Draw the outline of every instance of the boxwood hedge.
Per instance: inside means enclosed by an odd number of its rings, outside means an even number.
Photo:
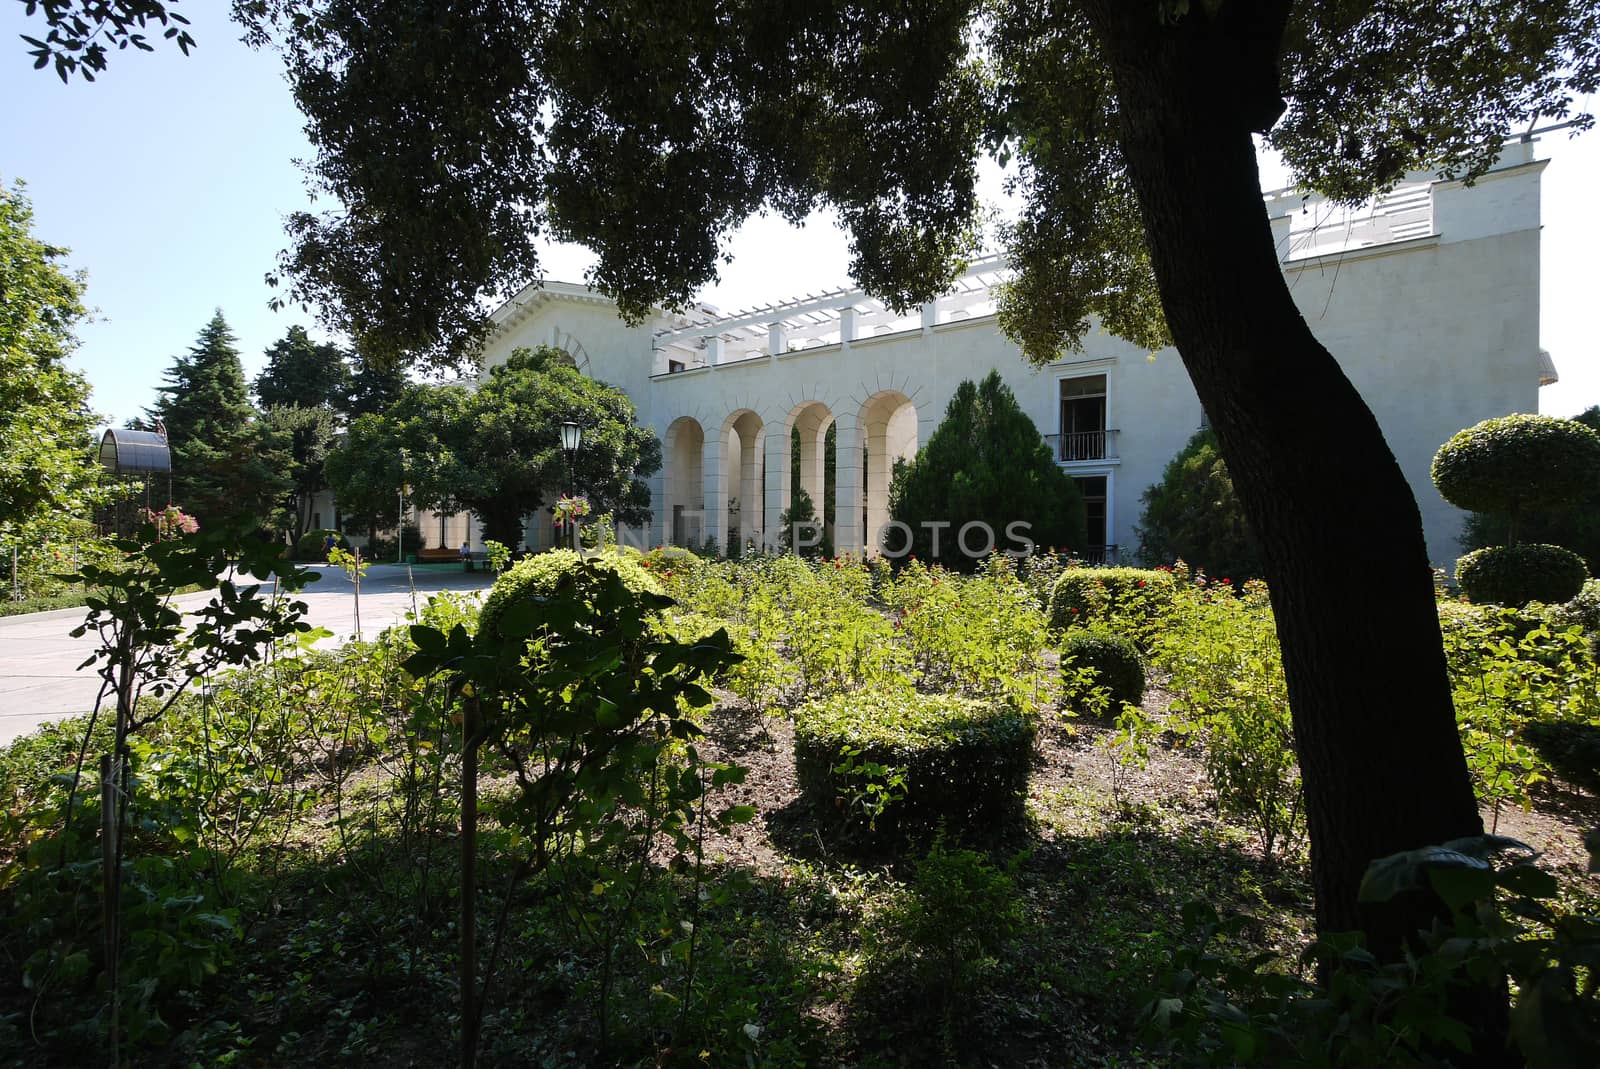
[[[902,779],[875,824],[879,834],[900,835],[928,830],[942,824],[954,835],[972,835],[1018,820],[1024,809],[1035,729],[1031,718],[1007,705],[910,691],[880,690],[842,694],[800,706],[795,718],[795,758],[801,792],[819,811],[850,824],[866,822],[851,800],[865,796],[867,781],[888,777],[861,771],[864,766],[882,766]]]
[[[1062,644],[1061,661],[1064,683],[1063,702],[1087,712],[1083,700],[1087,696],[1079,680],[1079,670],[1090,669],[1094,677],[1092,686],[1104,691],[1109,699],[1105,714],[1116,716],[1124,703],[1138,705],[1143,699],[1145,684],[1144,664],[1134,643],[1125,637],[1100,627],[1073,630]]]
[[[1125,611],[1144,598],[1152,611],[1166,604],[1175,588],[1175,581],[1170,571],[1124,567],[1073,567],[1062,571],[1053,588],[1048,609],[1051,626],[1063,629],[1072,625],[1088,623],[1113,611]]]
[[[1456,578],[1472,603],[1519,607],[1532,602],[1555,603],[1569,602],[1580,594],[1588,575],[1583,559],[1569,550],[1549,544],[1521,544],[1480,549],[1461,557],[1457,563]]]

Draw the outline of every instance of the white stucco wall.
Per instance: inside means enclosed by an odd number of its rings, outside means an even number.
[[[1200,425],[1201,409],[1176,351],[1151,354],[1104,334],[1093,334],[1072,360],[1035,370],[999,331],[991,314],[947,323],[935,308],[906,331],[718,364],[722,341],[702,347],[709,364],[673,374],[651,374],[664,364],[657,331],[685,333],[684,319],[664,316],[631,328],[618,318],[611,303],[578,285],[556,284],[526,293],[497,312],[498,329],[484,352],[486,367],[501,362],[517,347],[550,344],[567,350],[586,374],[623,388],[665,444],[674,421],[692,418],[705,433],[698,473],[663,471],[652,479],[655,517],[650,542],[669,538],[672,503],[704,503],[706,532],[723,541],[727,496],[749,497],[749,469],[728,476],[739,455],[729,430],[739,413],[754,412],[763,426],[767,492],[758,514],[741,499],[744,534],[758,528],[770,541],[788,497],[789,426],[814,426],[822,404],[838,426],[837,548],[860,551],[862,410],[872,399],[904,395],[915,407],[917,444],[926,442],[959,383],[997,368],[1044,435],[1057,433],[1059,380],[1088,373],[1107,376],[1107,427],[1118,430],[1118,459],[1067,465],[1073,475],[1109,475],[1108,532],[1127,560],[1135,549],[1140,495]],[[1371,407],[1416,494],[1435,563],[1453,564],[1462,515],[1439,498],[1427,474],[1433,453],[1455,431],[1490,416],[1537,409],[1539,365],[1539,184],[1544,162],[1532,160],[1531,146],[1516,145],[1495,171],[1470,188],[1448,182],[1415,187],[1424,207],[1431,193],[1432,217],[1406,231],[1422,235],[1285,263],[1294,297],[1315,334],[1329,347]],[[1307,211],[1306,198],[1292,195],[1267,199],[1286,256],[1293,213]],[[1360,472],[1350,472],[1351,508],[1359,508]],[[856,307],[864,294],[841,293],[837,307]],[[721,329],[714,317],[702,331],[715,338]],[[675,449],[665,448],[666,465],[673,468]],[[781,329],[771,339],[786,346]]]

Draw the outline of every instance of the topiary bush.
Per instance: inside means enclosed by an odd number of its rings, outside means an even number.
[[[1547,610],[1547,623],[1557,630],[1577,626],[1582,627],[1596,660],[1600,660],[1600,579],[1589,579],[1583,585],[1578,595],[1566,603],[1552,606]]]
[[[1524,726],[1522,737],[1560,778],[1592,794],[1600,794],[1600,726],[1578,721],[1535,721]]]
[[[866,826],[883,835],[903,835],[945,826],[952,835],[991,834],[997,825],[1017,821],[1023,815],[1035,728],[1031,718],[1008,705],[912,691],[878,690],[842,694],[801,706],[795,713],[795,760],[801,792],[821,812],[834,815],[847,825]]]
[[[1112,716],[1119,714],[1124,703],[1138,705],[1142,701],[1145,688],[1145,665],[1134,643],[1125,637],[1103,628],[1076,629],[1068,634],[1060,652],[1064,683],[1063,702],[1085,712],[1092,711],[1086,702],[1092,690],[1103,691],[1110,701],[1104,712]],[[1092,673],[1092,681],[1084,681],[1081,673],[1086,669]]]
[[[1112,613],[1129,611],[1142,603],[1148,612],[1154,613],[1169,604],[1176,585],[1172,574],[1165,570],[1124,567],[1069,567],[1060,574],[1051,593],[1048,611],[1051,626],[1060,629],[1105,618]]]
[[[1469,511],[1507,514],[1512,518],[1508,541],[1516,543],[1516,516],[1526,508],[1558,509],[1571,506],[1592,493],[1600,478],[1600,433],[1574,420],[1531,414],[1517,414],[1483,421],[1456,434],[1440,448],[1432,463],[1432,478],[1441,495],[1450,503]]]
[[[567,576],[585,574],[579,565],[586,559],[571,549],[555,549],[526,558],[514,565],[498,578],[486,599],[479,616],[479,628],[497,634],[498,622],[508,607],[523,598],[550,596]],[[662,586],[636,556],[613,552],[590,556],[587,561],[598,569],[617,573],[629,590],[637,594],[662,595]]]
[[[1525,544],[1480,549],[1464,556],[1457,561],[1456,578],[1471,601],[1478,604],[1495,604],[1518,607],[1534,602],[1555,603],[1568,602],[1580,593],[1589,575],[1583,561],[1577,554],[1558,546],[1543,544]]]
[[[306,532],[295,543],[295,558],[304,561],[319,561],[324,559],[324,542],[329,535],[333,536],[338,547],[348,550],[349,544],[345,537],[337,531],[318,528]]]

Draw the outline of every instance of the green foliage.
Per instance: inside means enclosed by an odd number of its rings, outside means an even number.
[[[1076,629],[1068,633],[1061,650],[1061,661],[1064,680],[1063,703],[1079,707],[1087,689],[1105,692],[1111,714],[1118,715],[1123,705],[1140,705],[1145,691],[1144,663],[1135,644],[1124,636],[1097,626],[1089,629]],[[1079,671],[1086,669],[1087,678]]]
[[[295,325],[266,351],[266,366],[253,382],[257,402],[262,409],[298,407],[308,409],[317,408],[333,411],[340,410],[351,387],[350,369],[344,351],[334,343],[313,343],[304,327]]]
[[[484,543],[486,563],[497,576],[505,571],[510,564],[511,556],[511,549],[503,543],[487,538]]]
[[[1084,508],[1075,484],[1057,465],[1039,431],[994,370],[978,386],[966,380],[957,389],[939,426],[913,459],[895,465],[890,490],[889,512],[894,520],[911,526],[913,552],[921,559],[967,570],[996,548],[1010,548],[1021,538],[1038,544],[1079,548],[1085,545]],[[986,524],[990,536],[969,533],[967,544],[977,551],[992,537],[987,549],[970,555],[961,549],[960,535],[966,524]],[[936,534],[924,522],[949,524]]]
[[[633,405],[622,391],[579,373],[560,350],[517,350],[505,363],[492,368],[476,391],[459,385],[411,386],[388,411],[355,418],[344,442],[328,457],[328,478],[346,507],[362,515],[381,516],[394,507],[402,482],[411,484],[410,500],[425,508],[470,510],[483,521],[485,536],[512,545],[520,539],[524,518],[568,486],[567,459],[560,445],[560,424],[574,420],[584,428],[583,445],[574,458],[571,480],[598,513],[612,513],[621,523],[642,524],[649,519],[649,491],[643,480],[660,468],[660,445],[652,430],[636,425]]]
[[[976,997],[981,985],[998,971],[1000,952],[1026,929],[1027,915],[1020,901],[1016,875],[1026,855],[1015,855],[1004,868],[997,867],[978,851],[949,847],[942,832],[935,836],[926,854],[916,861],[908,896],[881,916],[868,935],[869,961],[868,978],[879,983],[908,974],[914,990],[932,999],[947,1064],[958,1064],[958,1028],[977,1015]]]
[[[189,20],[174,10],[175,0],[43,0],[26,8],[28,17],[41,13],[48,28],[43,39],[22,35],[29,46],[35,69],[52,68],[65,85],[75,73],[89,83],[106,68],[110,48],[154,51],[146,31],[159,30],[161,38],[172,42],[184,56],[196,43],[187,28]]]
[[[1069,567],[1061,571],[1050,593],[1048,615],[1051,626],[1060,629],[1121,616],[1153,616],[1161,612],[1171,599],[1175,584],[1173,573],[1165,568],[1143,569],[1124,567]]]
[[[523,559],[498,578],[485,601],[479,617],[479,629],[497,634],[502,619],[512,606],[551,597],[564,582],[602,573],[613,573],[620,577],[626,588],[642,599],[661,596],[663,592],[660,582],[636,559],[621,553],[604,554],[587,561],[574,550],[555,549]]]
[[[0,186],[0,355],[0,546],[20,548],[24,596],[46,596],[54,592],[48,574],[65,568],[45,562],[93,536],[87,528],[91,510],[103,498],[100,469],[95,462],[92,437],[96,418],[89,406],[89,383],[65,365],[77,342],[73,332],[86,313],[82,303],[83,278],[66,273],[59,264],[66,251],[32,236],[33,211],[20,183],[13,190]]]
[[[944,821],[953,834],[982,834],[1014,822],[1021,814],[1029,773],[1034,727],[1030,718],[1002,704],[901,690],[883,689],[838,695],[801,706],[795,713],[795,761],[802,792],[824,816],[843,809],[848,799],[869,790],[860,782],[874,769],[901,777],[903,797],[893,799],[876,814],[877,830],[885,834],[927,831]]]
[[[1571,721],[1533,721],[1523,728],[1522,737],[1556,776],[1592,794],[1600,795],[1600,724]]]
[[[1559,546],[1540,543],[1490,547],[1473,551],[1457,560],[1456,577],[1469,598],[1475,603],[1521,606],[1530,602],[1553,603],[1566,602],[1578,596],[1588,578],[1588,572],[1581,557]]]
[[[1167,673],[1166,687],[1173,697],[1166,726],[1202,746],[1200,757],[1219,810],[1246,823],[1256,834],[1264,857],[1271,863],[1278,848],[1288,851],[1304,828],[1304,804],[1286,683],[1274,618],[1264,583],[1252,581],[1237,595],[1227,583],[1190,582],[1185,568],[1175,571],[1172,602],[1150,649],[1150,665]]]
[[[1322,971],[1322,984],[1271,970],[1267,953],[1240,958],[1228,949],[1250,924],[1246,916],[1221,917],[1209,903],[1191,902],[1184,910],[1195,942],[1178,950],[1158,991],[1141,1014],[1148,1035],[1184,1064],[1226,1066],[1271,1065],[1303,1069],[1379,1065],[1420,1069],[1478,1056],[1503,1057],[1482,1047],[1499,1039],[1463,991],[1487,977],[1509,976],[1515,986],[1509,1039],[1530,1069],[1552,1069],[1593,1063],[1600,1054],[1600,999],[1588,974],[1600,941],[1594,919],[1559,908],[1557,879],[1536,864],[1536,852],[1512,840],[1483,835],[1377,859],[1368,868],[1360,890],[1362,902],[1376,907],[1405,896],[1437,896],[1449,913],[1430,930],[1419,931],[1415,949],[1397,961],[1381,962],[1363,946],[1359,933],[1327,933],[1306,954]]]
[[[349,543],[341,533],[330,529],[319,528],[307,531],[295,542],[295,557],[303,561],[318,561],[326,559],[332,562],[325,544],[330,535],[334,540],[334,548],[349,549]]]
[[[261,413],[264,448],[287,461],[281,473],[291,483],[284,508],[289,518],[287,529],[292,541],[298,545],[312,521],[315,494],[327,489],[325,460],[337,436],[337,424],[331,411],[324,407],[269,407]]]
[[[1517,414],[1483,421],[1456,434],[1440,448],[1432,463],[1432,480],[1446,500],[1468,511],[1506,513],[1515,518],[1528,508],[1565,509],[1591,495],[1600,479],[1600,433],[1577,421],[1542,415]],[[1516,542],[1515,529],[1509,541]]]
[[[205,526],[262,526],[277,523],[281,503],[293,484],[282,472],[288,467],[287,443],[267,433],[249,399],[234,337],[219,309],[200,333],[189,352],[175,359],[155,404],[144,413],[147,424],[160,420],[167,430],[172,462],[173,496]]]
[[[1235,492],[1214,431],[1208,428],[1197,432],[1165,468],[1160,482],[1147,488],[1141,496],[1142,512],[1136,529],[1140,544],[1140,557],[1147,566],[1165,565],[1180,559],[1219,577],[1259,578],[1263,570],[1246,517]]]
[[[831,541],[821,519],[817,516],[814,503],[809,494],[803,488],[797,487],[792,491],[791,504],[780,514],[778,541],[779,548],[787,552],[795,552],[806,557],[832,557]]]

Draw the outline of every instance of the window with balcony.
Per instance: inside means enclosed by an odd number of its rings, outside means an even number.
[[[1115,548],[1108,545],[1108,477],[1100,475],[1087,477],[1073,478],[1084,504],[1087,542],[1082,554],[1087,559],[1105,563]]]
[[[1095,375],[1064,379],[1060,383],[1060,432],[1058,438],[1058,460],[1065,461],[1100,460],[1114,455],[1107,426],[1107,406],[1106,375]]]

